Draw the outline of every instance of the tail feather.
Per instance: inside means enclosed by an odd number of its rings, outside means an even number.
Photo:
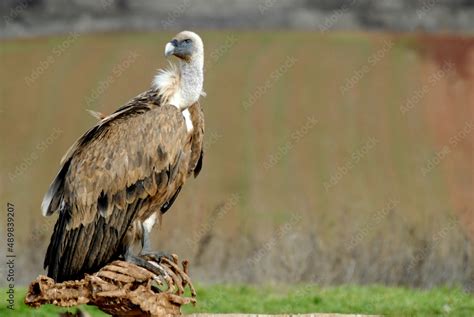
[[[121,210],[115,207],[112,213],[112,217],[119,217],[113,220],[113,225],[109,223],[110,219],[104,218],[98,211],[94,221],[88,224],[82,224],[75,228],[67,228],[71,218],[69,206],[65,205],[57,220],[51,240],[47,250],[44,263],[44,267],[48,271],[47,275],[58,282],[81,279],[85,273],[91,273],[95,272],[114,259],[119,257],[129,247],[122,245],[124,242],[124,237],[133,220],[136,213],[141,207],[143,203],[142,201],[138,201],[128,206],[126,210]]]

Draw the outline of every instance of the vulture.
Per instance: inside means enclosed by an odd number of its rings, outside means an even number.
[[[108,116],[99,116],[100,121],[75,142],[63,157],[59,171],[44,197],[41,207],[44,216],[50,216],[57,211],[58,217],[43,263],[48,275],[57,282],[80,279],[87,273],[93,273],[114,259],[123,259],[145,266],[150,263],[142,259],[144,255],[154,255],[155,259],[166,254],[150,250],[149,234],[155,223],[173,204],[186,180],[192,176],[197,177],[202,167],[203,154],[204,116],[199,101],[200,96],[204,95],[203,86],[204,47],[201,38],[194,32],[184,31],[177,34],[165,47],[165,57],[177,56],[177,63],[170,63],[169,67],[159,70],[149,89],[135,97]],[[141,251],[134,253],[134,246],[141,243]]]

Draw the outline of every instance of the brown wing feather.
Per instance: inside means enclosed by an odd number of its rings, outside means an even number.
[[[191,154],[189,158],[189,164],[187,176],[194,174],[194,178],[198,176],[201,170],[203,162],[203,157],[204,149],[203,151],[204,128],[204,116],[202,108],[198,101],[189,107],[193,128],[190,141],[191,145]],[[180,192],[181,188],[180,186],[169,200],[165,204],[161,206],[160,210],[162,215],[170,209]],[[171,171],[175,171],[177,170],[172,168]],[[170,176],[171,179],[173,177],[173,173]]]
[[[194,173],[194,177],[197,177],[202,167],[204,151],[203,149],[204,131],[204,114],[201,106],[199,102],[195,102],[189,109],[191,115],[191,119],[194,127],[192,136],[191,147],[192,148],[191,155],[189,173]]]
[[[48,275],[59,281],[78,278],[84,273],[94,271],[109,262],[113,257],[123,253],[125,246],[123,240],[128,228],[135,219],[148,217],[156,209],[171,199],[184,182],[188,173],[191,151],[191,147],[182,115],[174,106],[159,106],[149,102],[149,97],[141,95],[90,130],[70,149],[63,162],[63,166],[48,192],[50,204],[46,206],[48,215],[59,210],[59,215],[45,260],[45,267],[48,267]],[[174,179],[170,180],[172,171]]]

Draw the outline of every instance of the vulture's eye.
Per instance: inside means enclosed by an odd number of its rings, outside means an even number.
[[[187,44],[191,43],[191,39],[184,39],[183,42]]]

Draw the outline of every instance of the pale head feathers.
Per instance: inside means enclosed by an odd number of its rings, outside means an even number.
[[[154,88],[158,90],[162,103],[172,105],[183,111],[196,102],[203,93],[203,81],[204,47],[202,40],[196,33],[188,31],[179,32],[165,47],[165,54],[167,57],[172,55],[178,58],[177,64],[170,63],[166,69],[160,69],[154,79],[153,84]]]

